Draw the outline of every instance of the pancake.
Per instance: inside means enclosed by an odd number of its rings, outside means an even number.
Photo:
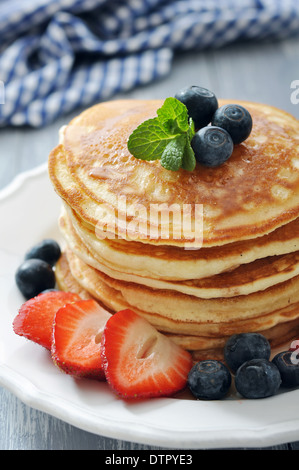
[[[147,278],[170,280],[185,280],[206,278],[225,271],[231,270],[242,264],[249,263],[257,259],[290,253],[297,251],[299,247],[299,218],[292,222],[283,226],[266,236],[247,241],[237,242],[219,247],[205,248],[198,250],[188,250],[171,246],[156,246],[132,241],[101,239],[97,237],[93,228],[83,223],[74,211],[66,206],[67,213],[75,230],[96,259],[102,264],[109,268],[128,274],[134,274]]]
[[[68,292],[72,292],[77,294],[84,300],[93,298],[92,295],[77,282],[70,271],[68,261],[66,256],[63,252],[55,266],[55,272],[56,284],[59,290]]]
[[[56,190],[69,206],[75,210],[84,221],[101,230],[120,237],[160,245],[188,246],[197,238],[192,229],[196,224],[195,209],[201,205],[203,209],[203,224],[202,231],[204,247],[218,246],[242,240],[253,239],[267,234],[283,225],[296,219],[299,214],[299,161],[298,157],[299,139],[299,123],[295,118],[285,112],[269,106],[255,103],[239,102],[249,110],[253,119],[253,129],[248,139],[235,147],[229,160],[217,168],[207,168],[198,164],[192,173],[182,169],[174,173],[163,168],[159,161],[145,161],[134,158],[127,149],[127,140],[132,131],[143,121],[155,116],[157,108],[162,105],[162,101],[153,100],[117,100],[96,105],[83,112],[66,126],[63,133],[63,143],[51,153],[49,160],[49,174]],[[149,208],[165,203],[170,207],[175,204],[175,213],[182,213],[184,204],[189,205],[191,226],[185,226],[182,234],[181,224],[176,224],[174,213],[172,225],[162,217],[160,222],[151,216]],[[124,218],[125,227],[114,223],[117,215],[118,222]],[[136,214],[136,204],[146,209]],[[125,201],[125,209],[120,205],[120,201]],[[168,238],[162,235],[169,230]]]
[[[202,299],[172,291],[168,291],[157,289],[152,289],[139,285],[117,281],[90,267],[70,251],[66,251],[67,257],[72,275],[80,285],[114,311],[125,305],[136,311],[146,312],[148,320],[160,329],[171,332],[198,335],[204,334],[217,336],[225,331],[234,331],[238,322],[250,329],[258,324],[262,327],[267,315],[299,302],[299,276],[261,292],[254,293],[248,296],[241,296],[225,299]],[[293,314],[298,315],[298,310]]]
[[[182,347],[190,351],[195,361],[207,358],[217,358],[223,360],[223,348],[227,340],[233,332],[258,331],[269,339],[272,347],[278,347],[296,338],[299,333],[299,321],[298,317],[299,303],[275,311],[265,316],[262,323],[260,318],[255,322],[245,323],[237,322],[232,325],[219,324],[219,335],[207,335],[205,330],[203,335],[188,334],[169,332],[155,324],[155,320],[145,312],[134,309],[138,314],[149,320],[161,331]],[[85,270],[78,280],[74,278],[69,265],[67,254],[63,253],[57,264],[58,271],[57,275],[59,284],[63,283],[65,290],[70,290],[77,293],[82,292],[81,280],[91,291],[85,291],[84,297],[88,299],[90,295],[98,301],[107,309],[111,312],[128,308],[132,308],[122,297],[119,293],[95,278],[89,277],[89,283],[87,283],[87,278]]]
[[[106,266],[105,260],[100,260],[97,256],[93,257],[93,252],[90,247],[86,246],[75,230],[67,214],[63,211],[60,218],[59,225],[62,233],[71,251],[79,257],[83,262],[107,275],[111,278],[123,281],[140,284],[149,287],[163,289],[168,289],[202,298],[232,297],[239,295],[246,295],[269,287],[299,275],[299,251],[289,254],[264,258],[253,262],[246,265],[242,265],[235,269],[215,276],[177,282],[148,278],[117,271]]]
[[[273,327],[266,330],[259,331],[259,333],[264,335],[269,340],[271,348],[271,359],[280,351],[288,350],[292,341],[298,338],[299,332],[299,322],[297,317],[296,319],[282,323],[280,323]],[[229,337],[225,336],[220,339],[217,347],[205,348],[190,350],[194,363],[201,360],[210,359],[217,359],[225,362],[223,349],[225,344]],[[184,348],[189,344],[189,339],[181,338],[181,339],[177,336],[171,336],[171,339]]]

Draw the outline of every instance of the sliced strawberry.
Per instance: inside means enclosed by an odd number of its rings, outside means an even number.
[[[50,350],[51,349],[52,335],[52,326],[55,315],[58,309],[71,302],[77,301],[81,298],[76,294],[68,292],[58,291],[50,291],[52,292],[42,293],[24,303],[19,310],[18,314],[13,321],[13,329],[15,333],[28,339]]]
[[[164,335],[158,332],[148,321],[131,310],[127,309],[115,313],[107,322],[102,338],[102,361],[107,381],[117,394],[124,398],[139,398],[163,396],[169,396],[182,389],[186,386],[188,374],[192,366],[192,359],[190,354]]]
[[[51,352],[54,363],[63,371],[75,377],[82,377],[98,379],[105,379],[101,358],[101,338],[105,325],[111,314],[100,306],[95,300],[90,299],[88,300],[81,300],[72,304],[67,305],[58,310],[56,314],[53,329],[53,339]]]

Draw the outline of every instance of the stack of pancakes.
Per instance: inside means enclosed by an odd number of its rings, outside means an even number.
[[[65,242],[65,248],[56,268],[57,283],[61,289],[78,292],[83,298],[95,298],[111,312],[130,308],[147,319],[157,328],[193,354],[194,360],[206,358],[223,358],[222,352],[226,339],[234,333],[258,331],[267,336],[273,348],[289,342],[299,336],[299,123],[295,118],[275,108],[255,103],[241,102],[252,115],[253,129],[248,139],[235,147],[231,159],[217,168],[208,168],[198,164],[194,171],[170,171],[163,168],[159,161],[147,161],[134,158],[127,149],[127,138],[140,123],[155,116],[162,102],[157,100],[117,100],[96,105],[86,110],[62,129],[60,143],[49,155],[49,175],[55,190],[62,199],[62,208],[59,223]]]

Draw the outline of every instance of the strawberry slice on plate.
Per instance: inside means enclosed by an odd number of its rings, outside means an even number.
[[[51,354],[54,363],[64,372],[78,378],[82,377],[101,380],[106,378],[102,367],[101,354],[101,338],[105,325],[111,314],[103,308],[93,299],[88,300],[82,300],[66,305],[57,311],[53,326],[53,338]]]
[[[56,291],[50,291],[48,292],[42,293],[26,301],[20,308],[18,313],[13,322],[13,329],[15,333],[28,339],[50,350],[52,341],[52,326],[55,315],[58,309],[62,307],[66,304],[80,300],[80,297],[76,294],[70,292]]]
[[[102,361],[107,381],[112,388],[120,397],[128,399],[135,398],[145,398],[163,396],[170,396],[186,387],[188,374],[192,366],[192,359],[190,354],[164,335],[159,332],[145,319],[131,310],[127,309],[116,313],[107,321],[102,338]]]

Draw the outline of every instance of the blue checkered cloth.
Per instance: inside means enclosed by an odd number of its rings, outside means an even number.
[[[77,108],[110,98],[118,92],[124,92],[148,83],[169,73],[171,69],[173,56],[178,51],[197,50],[209,47],[219,47],[237,40],[285,37],[299,30],[299,0],[97,0],[0,0],[0,126],[15,126],[28,125],[34,127],[44,126],[60,116]]]

